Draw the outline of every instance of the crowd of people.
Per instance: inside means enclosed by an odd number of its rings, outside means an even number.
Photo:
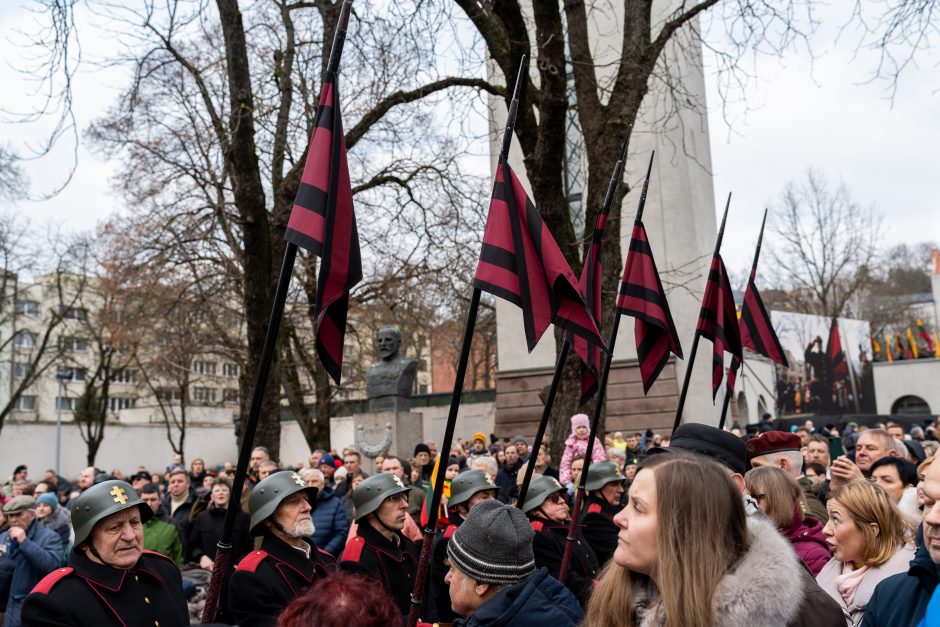
[[[456,625],[727,626],[916,626],[934,624],[928,606],[940,577],[940,467],[930,464],[938,447],[935,425],[903,427],[897,423],[816,427],[810,422],[782,431],[769,416],[746,434],[736,425],[727,431],[700,424],[683,424],[672,435],[614,432],[595,440],[584,485],[587,494],[572,539],[569,526],[588,447],[588,416],[572,416],[570,432],[557,465],[543,447],[533,458],[530,438],[476,434],[441,452],[435,442],[416,443],[409,458],[387,455],[365,460],[357,450],[316,450],[303,462],[284,465],[259,446],[251,452],[249,470],[235,514],[233,539],[221,573],[217,623],[235,625],[403,625],[410,609],[422,542],[431,541],[428,576],[421,602],[421,622]],[[185,466],[179,456],[159,472],[86,469],[72,480],[49,470],[37,482],[25,465],[17,466],[0,494],[0,605],[4,625],[179,625],[199,622],[232,494],[233,464],[209,467],[198,457]],[[433,480],[444,472],[444,490],[433,540],[424,539]],[[533,478],[523,496],[519,491],[530,462]],[[567,573],[562,579],[565,549],[571,545]]]

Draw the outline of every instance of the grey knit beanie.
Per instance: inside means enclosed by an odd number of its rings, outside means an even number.
[[[452,565],[477,582],[500,585],[511,585],[524,579],[535,570],[533,547],[534,532],[526,516],[517,508],[492,500],[477,503],[471,510],[465,522],[460,525],[448,543],[447,554]]]

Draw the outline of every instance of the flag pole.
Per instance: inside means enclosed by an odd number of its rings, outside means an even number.
[[[698,346],[700,339],[700,332],[696,326],[693,342],[681,391],[674,421],[673,434],[680,424],[693,369]],[[731,198],[731,193],[729,192],[721,224],[718,233],[715,247],[712,259],[719,254],[726,223],[727,216]]]
[[[245,424],[230,498],[224,521],[222,533],[219,540],[202,617],[202,624],[214,623],[224,575],[228,568],[229,555],[231,551],[236,517],[241,510],[241,498],[250,456],[263,402],[265,389],[274,355],[297,251],[297,245],[289,242],[286,246],[259,365],[255,380],[248,417]],[[351,7],[351,0],[344,0],[332,45],[327,71],[333,73],[337,71],[346,35]]]
[[[758,240],[755,250],[749,281],[754,281],[756,276],[756,271],[762,245],[762,242],[768,211],[766,207],[764,212]],[[718,428],[723,429],[726,420],[726,416],[730,402],[730,396],[733,395],[733,389],[727,389],[722,409],[721,417]],[[732,365],[735,363],[732,360]]]
[[[532,448],[517,498],[517,505],[520,509],[525,501],[534,470],[534,461],[538,455],[563,371],[570,345],[567,333],[558,356],[552,380],[537,430]],[[630,135],[629,131],[623,142],[620,154],[610,179],[607,192],[600,213],[609,213],[617,187],[621,177]],[[586,293],[584,298],[589,299]]]
[[[587,477],[590,466],[601,413],[603,409],[606,393],[606,389],[621,316],[620,310],[616,307],[607,345],[608,349],[598,389],[594,410],[591,421],[587,444],[584,457],[582,471],[579,478],[567,534],[565,548],[559,573],[559,580],[564,583],[568,575],[573,547],[576,540],[575,534],[583,502]],[[654,157],[652,153],[640,197],[635,221],[640,222],[644,210]]]
[[[427,523],[422,531],[424,537],[412,594],[407,623],[408,627],[413,627],[417,624],[422,603],[431,555],[431,547],[435,533],[439,507],[446,473],[439,471],[436,475],[428,513]],[[457,369],[444,437],[441,443],[440,456],[449,455],[454,433],[472,341],[481,294],[480,288],[475,287],[472,294]],[[527,55],[523,55],[520,64],[511,100],[499,158],[499,168],[507,160],[518,109],[518,102],[525,72]]]

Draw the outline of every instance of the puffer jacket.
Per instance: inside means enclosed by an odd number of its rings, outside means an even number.
[[[582,611],[573,594],[556,579],[550,576],[544,567],[520,582],[502,590],[478,608],[470,617],[453,622],[453,627],[497,627],[515,625],[540,625],[546,627],[575,627],[583,617]]]
[[[64,547],[57,533],[40,525],[37,521],[33,521],[27,530],[26,539],[21,543],[10,539],[8,530],[0,534],[0,551],[3,555],[0,559],[0,590],[8,590],[3,627],[18,627],[21,623],[20,619],[23,602],[34,586],[49,573],[63,564]]]
[[[878,584],[892,575],[907,572],[909,565],[915,554],[913,548],[905,546],[899,548],[889,560],[880,566],[870,568],[864,575],[854,595],[852,605],[847,605],[836,585],[836,578],[842,574],[843,563],[833,558],[822,570],[817,577],[817,581],[820,585],[839,605],[845,618],[845,624],[849,627],[856,627],[861,624],[864,613]]]
[[[837,605],[822,592],[788,543],[765,516],[750,516],[747,523],[750,546],[734,570],[725,575],[717,589],[713,601],[714,627],[842,627],[844,621]],[[638,586],[634,591],[634,624],[638,627],[658,627],[665,624],[665,617],[654,600],[655,596],[647,589]]]
[[[333,556],[338,556],[342,554],[346,541],[349,525],[341,498],[334,496],[332,488],[325,488],[317,495],[317,506],[312,513],[312,517],[315,529],[313,539],[315,545]]]
[[[823,526],[821,522],[810,516],[799,519],[795,518],[793,524],[784,533],[798,555],[807,566],[815,578],[831,558],[828,545],[822,532]]]

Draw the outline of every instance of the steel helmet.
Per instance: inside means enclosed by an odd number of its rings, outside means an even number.
[[[408,493],[411,489],[397,475],[390,473],[379,473],[363,480],[355,490],[353,496],[355,520],[359,521],[367,515],[377,510],[386,498],[404,493]]]
[[[522,507],[522,511],[526,513],[538,507],[550,496],[554,494],[566,490],[554,477],[543,475],[532,479],[525,500]]]
[[[625,478],[621,471],[620,466],[613,462],[606,461],[592,463],[589,468],[587,478],[585,485],[585,490],[598,490],[608,483],[625,481]]]
[[[483,471],[479,470],[470,470],[460,474],[452,480],[450,490],[450,496],[448,500],[448,507],[453,507],[466,502],[476,493],[490,490],[497,491],[498,487],[490,476]]]
[[[250,530],[251,535],[262,535],[263,531],[261,523],[272,515],[283,500],[297,492],[304,491],[312,508],[316,508],[317,502],[318,489],[314,487],[309,487],[301,475],[296,472],[284,470],[274,473],[258,483],[251,491],[249,496]]]
[[[92,486],[83,492],[76,498],[71,510],[71,522],[74,532],[74,546],[78,546],[87,540],[96,524],[103,519],[112,514],[135,507],[140,510],[141,521],[145,522],[153,516],[153,512],[149,505],[143,502],[130,484],[121,480],[108,480]]]

